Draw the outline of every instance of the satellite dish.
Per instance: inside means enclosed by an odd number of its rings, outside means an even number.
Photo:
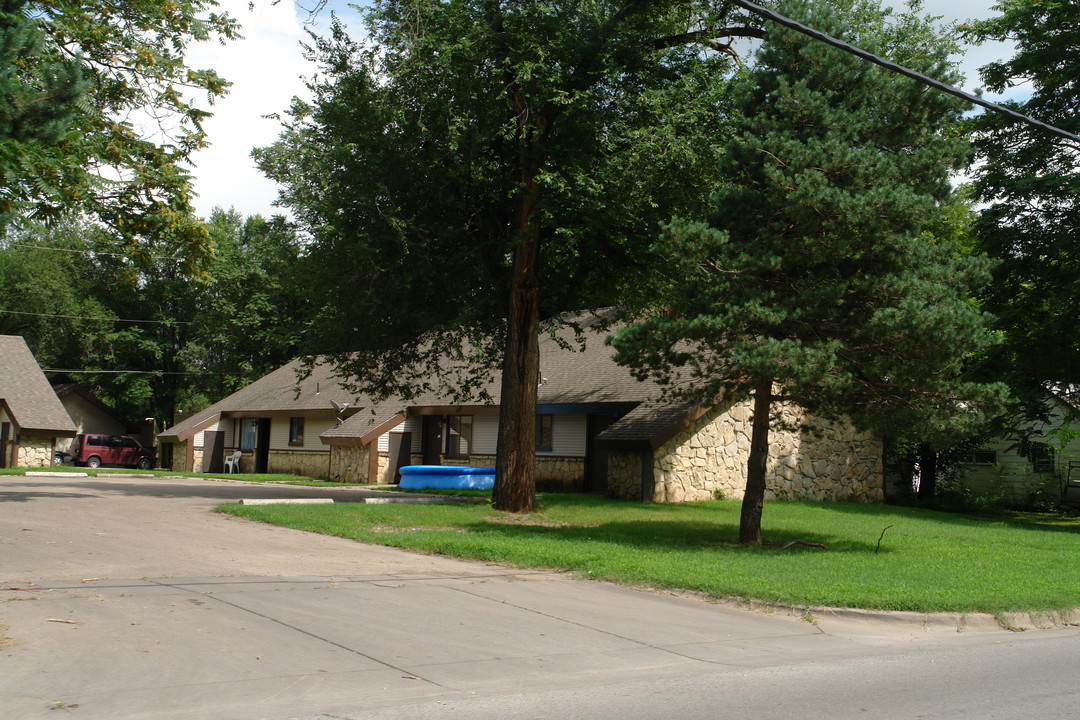
[[[335,416],[337,420],[337,424],[341,426],[345,419],[344,414],[351,403],[346,402],[340,404],[330,399],[330,402],[333,407]]]

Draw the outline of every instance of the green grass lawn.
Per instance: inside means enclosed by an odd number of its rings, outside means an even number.
[[[736,545],[740,505],[736,500],[679,504],[639,504],[578,495],[542,495],[540,512],[522,518],[495,511],[486,503],[443,505],[389,504],[221,506],[220,511],[257,520],[384,545],[526,567],[557,569],[630,585],[698,591],[716,598],[743,598],[771,602],[897,610],[987,612],[1080,608],[1080,518],[1022,515],[975,517],[893,506],[840,503],[777,502],[765,505],[763,529],[768,546],[750,549]],[[825,549],[797,545],[785,550],[781,546],[794,540],[825,544]]]

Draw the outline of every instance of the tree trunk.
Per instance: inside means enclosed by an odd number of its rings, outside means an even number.
[[[539,373],[539,321],[536,264],[538,257],[538,241],[517,244],[513,255],[514,269],[502,380],[496,467],[496,480],[493,492],[493,504],[496,509],[516,513],[527,513],[535,510],[535,422]]]
[[[769,433],[772,392],[772,378],[762,378],[757,381],[755,388],[751,443],[747,471],[747,481],[741,511],[739,543],[746,545],[758,545],[762,543],[761,528],[761,521],[766,483],[766,474],[769,446]]]
[[[504,354],[493,504],[496,509],[516,513],[529,513],[535,509],[535,431],[537,396],[539,380],[539,289],[540,229],[536,219],[539,206],[539,178],[543,139],[546,133],[546,121],[539,115],[531,127],[521,127],[520,131],[527,137],[521,157],[522,191],[516,238],[513,250],[506,347]],[[523,98],[516,92],[515,101],[519,108],[519,123],[529,116]]]

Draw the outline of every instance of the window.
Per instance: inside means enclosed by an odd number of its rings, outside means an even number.
[[[1034,472],[1039,473],[1052,472],[1054,469],[1054,462],[1053,449],[1043,445],[1035,445],[1031,450],[1030,456],[1033,466]]]
[[[553,448],[553,436],[554,416],[549,414],[537,415],[536,422],[536,452],[550,452]]]
[[[446,423],[444,454],[449,457],[463,457],[468,456],[471,450],[472,442],[473,416],[451,416],[447,418]]]
[[[257,423],[257,419],[253,418],[245,418],[240,421],[240,449],[250,451],[254,449],[255,445]]]
[[[289,438],[288,442],[289,446],[304,445],[304,417],[291,417],[289,423]]]

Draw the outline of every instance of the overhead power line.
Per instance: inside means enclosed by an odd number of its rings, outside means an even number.
[[[1011,109],[989,101],[918,72],[878,56],[823,33],[747,0],[732,0],[733,3],[757,15],[878,65],[888,70],[905,76],[946,93],[953,95],[974,104],[1051,133],[1068,140],[1080,143],[1080,136],[1074,134]]]
[[[108,252],[91,249],[64,248],[52,246],[45,246],[14,242],[7,245],[7,247],[73,253],[89,255],[126,258],[130,258],[131,254],[119,252]],[[149,259],[160,260],[171,260],[175,261],[180,259],[175,257],[158,255],[148,255]]]
[[[137,370],[98,370],[43,368],[41,372],[50,373],[79,374],[138,374],[171,375],[228,376],[232,378],[233,374],[223,373],[202,372],[190,371],[159,371]]]
[[[188,325],[193,323],[189,321],[167,320],[150,320],[130,319],[72,315],[41,313],[7,310],[0,310],[0,313],[5,314],[55,318],[88,320],[129,323],[162,324]]]

